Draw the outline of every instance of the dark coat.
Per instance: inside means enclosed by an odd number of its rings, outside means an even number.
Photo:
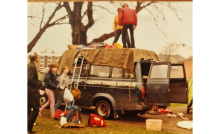
[[[53,90],[57,89],[58,82],[55,75],[50,71],[49,71],[45,77],[45,81],[44,79],[45,83],[45,88],[47,88]]]
[[[32,62],[29,63],[27,69],[28,67],[28,92],[37,92],[38,91],[38,87],[39,83],[38,76],[35,64]]]

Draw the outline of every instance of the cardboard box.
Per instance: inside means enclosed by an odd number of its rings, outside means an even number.
[[[150,130],[161,131],[162,125],[162,120],[158,119],[146,119],[146,130]]]

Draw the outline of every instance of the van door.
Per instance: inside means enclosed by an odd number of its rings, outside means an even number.
[[[170,63],[168,62],[162,62],[158,63],[152,63],[151,66],[149,76],[147,82],[146,90],[147,102],[148,105],[161,106],[169,106],[168,92],[170,79]]]
[[[169,102],[172,103],[187,103],[188,97],[187,98],[188,94],[187,96],[188,91],[185,73],[184,64],[178,63],[179,64],[175,63],[177,64],[171,64],[170,77],[170,82],[169,91],[170,89],[169,96]]]

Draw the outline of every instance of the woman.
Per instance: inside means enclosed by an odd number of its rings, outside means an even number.
[[[44,82],[45,80],[45,91],[48,97],[48,101],[40,108],[39,112],[39,116],[42,116],[42,113],[45,108],[49,106],[47,105],[50,105],[51,117],[52,118],[53,118],[55,113],[54,108],[55,103],[54,94],[54,90],[58,88],[59,88],[59,87],[55,74],[56,70],[57,72],[58,64],[56,63],[51,63],[49,66],[49,71],[46,76]]]
[[[68,88],[69,86],[69,75],[68,77],[69,67],[67,66],[63,66],[63,67],[60,73],[59,84],[60,85],[58,91],[59,91],[59,95],[58,100],[55,106],[55,112],[56,112],[60,105],[63,99],[64,92],[65,88]],[[71,102],[67,103],[68,110],[69,109],[71,108]]]

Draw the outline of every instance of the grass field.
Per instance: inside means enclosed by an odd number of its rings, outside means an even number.
[[[107,126],[105,127],[88,127],[87,123],[88,121],[88,117],[82,116],[82,123],[87,127],[83,128],[61,128],[60,126],[60,122],[51,118],[50,117],[50,113],[49,109],[46,109],[43,114],[43,116],[38,116],[36,122],[36,127],[35,125],[33,129],[35,132],[36,130],[38,134],[144,134],[176,134],[171,132],[163,131],[158,132],[156,131],[148,131],[144,128],[143,128],[136,126],[118,123],[111,121],[105,120],[107,124]]]

